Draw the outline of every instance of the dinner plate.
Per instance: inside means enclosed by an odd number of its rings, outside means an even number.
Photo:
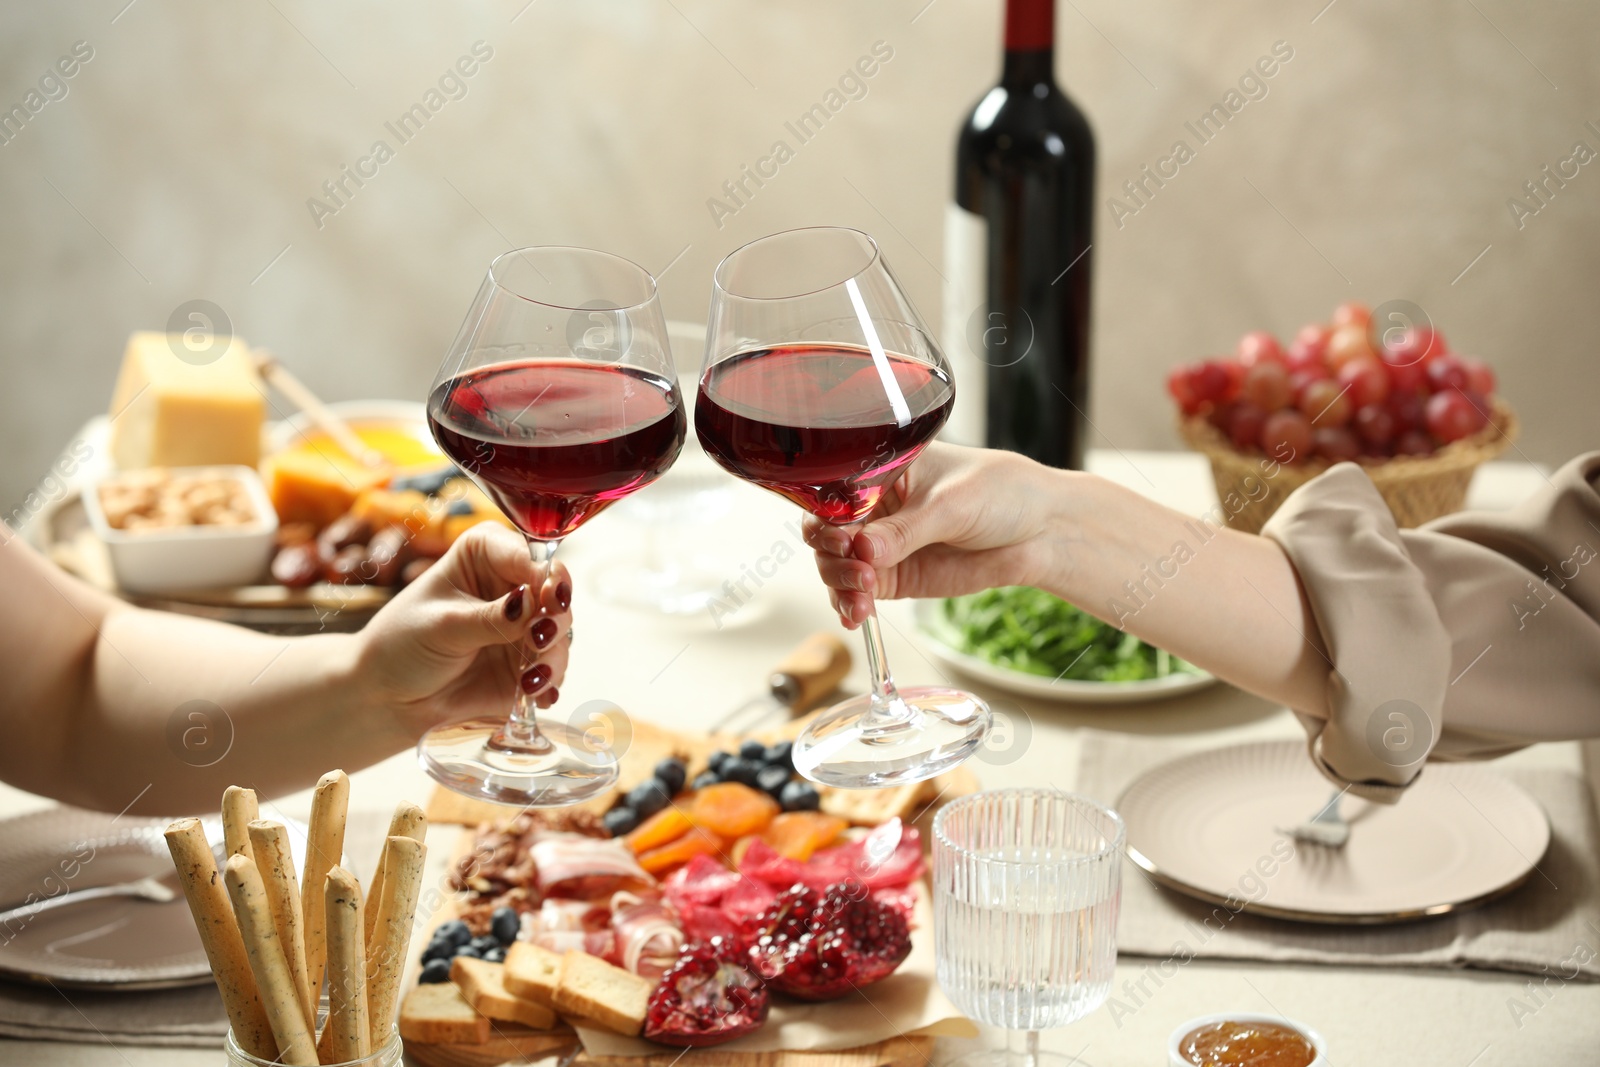
[[[1375,804],[1346,793],[1339,809],[1351,825],[1348,843],[1339,849],[1295,842],[1274,828],[1304,821],[1329,799],[1330,784],[1313,766],[1301,741],[1250,743],[1181,757],[1145,772],[1126,789],[1117,806],[1126,823],[1128,855],[1160,882],[1189,896],[1257,914],[1319,923],[1391,923],[1439,915],[1483,904],[1514,890],[1533,874],[1551,839],[1547,817],[1536,801],[1516,785],[1488,768],[1467,764],[1430,764],[1396,805]]]
[[[1130,703],[1158,700],[1206,688],[1217,680],[1207,672],[1177,672],[1161,678],[1138,681],[1101,682],[1051,678],[1001,667],[955,648],[940,614],[941,600],[917,600],[914,609],[917,635],[924,650],[941,663],[971,677],[1015,694],[1065,702],[1090,703]]]
[[[0,910],[89,888],[157,877],[177,892],[167,904],[124,896],[87,900],[12,920],[0,927],[0,976],[77,988],[136,990],[204,984],[212,975],[163,836],[168,820],[117,816],[62,807],[0,821]],[[305,853],[305,825],[288,821],[290,841],[297,863]],[[204,821],[209,839],[220,854],[221,824],[214,818]]]

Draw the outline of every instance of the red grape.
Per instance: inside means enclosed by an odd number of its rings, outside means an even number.
[[[1297,401],[1307,385],[1314,381],[1330,379],[1326,368],[1319,365],[1315,367],[1306,367],[1291,371],[1289,378],[1290,389]]]
[[[1267,412],[1275,411],[1288,405],[1292,400],[1293,396],[1287,371],[1281,362],[1260,362],[1246,369],[1241,387],[1241,395],[1245,401]]]
[[[1425,372],[1429,387],[1435,393],[1452,389],[1459,390],[1469,387],[1467,371],[1461,360],[1453,355],[1442,355],[1427,362]]]
[[[1382,446],[1387,445],[1394,439],[1396,431],[1396,421],[1392,413],[1384,406],[1373,404],[1358,408],[1353,419],[1357,433],[1369,445]]]
[[[1224,398],[1230,402],[1239,399],[1245,368],[1236,361],[1220,359],[1216,361],[1221,367],[1227,379],[1227,384]]]
[[[1468,384],[1472,391],[1486,397],[1495,394],[1497,382],[1494,372],[1483,361],[1467,357],[1460,357],[1460,362],[1466,372]]]
[[[1469,436],[1481,429],[1487,422],[1485,413],[1473,404],[1472,400],[1460,390],[1451,388],[1434,394],[1426,403],[1425,412],[1427,429],[1437,441],[1446,444]]]
[[[1313,446],[1316,453],[1332,462],[1354,460],[1360,453],[1360,444],[1355,434],[1345,427],[1326,427],[1314,429],[1312,434]]]
[[[1172,369],[1167,378],[1166,384],[1169,392],[1177,402],[1185,415],[1195,414],[1203,402],[1196,392],[1192,369],[1183,365]]]
[[[1190,372],[1192,392],[1198,401],[1219,404],[1226,400],[1230,385],[1230,375],[1220,361],[1207,361],[1192,368]]]
[[[1424,400],[1416,391],[1406,392],[1392,391],[1387,403],[1388,408],[1395,422],[1397,432],[1402,433],[1423,428],[1425,424]]]
[[[1227,434],[1235,447],[1241,450],[1248,450],[1257,447],[1268,414],[1260,408],[1246,401],[1233,406],[1226,429]]]
[[[1299,330],[1290,345],[1287,354],[1287,360],[1292,368],[1307,364],[1320,364],[1324,358],[1330,334],[1326,327],[1318,324],[1308,324]]]
[[[1303,414],[1290,408],[1275,412],[1268,416],[1262,428],[1260,442],[1262,449],[1270,455],[1285,463],[1293,463],[1302,461],[1311,455],[1312,433],[1310,423]]]
[[[1371,315],[1370,309],[1365,305],[1356,301],[1347,301],[1338,305],[1333,313],[1332,322],[1335,327],[1354,326],[1359,328],[1364,335],[1370,321]]]
[[[1355,359],[1373,358],[1374,354],[1364,326],[1346,325],[1335,330],[1329,340],[1326,356],[1326,360],[1329,366],[1336,369]]]
[[[1398,342],[1384,347],[1391,362],[1404,365],[1422,364],[1449,351],[1443,336],[1429,326],[1419,326],[1404,330]]]
[[[1299,395],[1298,407],[1315,426],[1329,428],[1342,426],[1350,419],[1354,408],[1348,396],[1331,378],[1309,383]]]
[[[1391,391],[1403,393],[1414,393],[1423,386],[1425,379],[1425,367],[1419,362],[1397,362],[1393,353],[1386,352],[1381,355],[1382,363],[1389,380]]]
[[[1434,444],[1432,438],[1424,431],[1414,429],[1403,432],[1397,439],[1395,446],[1395,454],[1416,456],[1429,455],[1434,451]]]
[[[1389,377],[1375,359],[1356,359],[1346,363],[1339,369],[1336,380],[1341,387],[1348,387],[1350,400],[1354,406],[1358,408],[1381,403],[1387,397],[1390,387]]]
[[[1281,363],[1284,359],[1283,351],[1278,341],[1271,333],[1264,331],[1253,331],[1246,334],[1240,339],[1237,350],[1238,361],[1247,369],[1261,362]]]

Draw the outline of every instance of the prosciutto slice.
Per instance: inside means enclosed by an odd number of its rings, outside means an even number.
[[[643,977],[658,979],[676,959],[684,943],[684,933],[672,908],[659,897],[645,898],[630,892],[618,892],[611,899],[611,923],[617,942],[617,951],[623,968]]]
[[[595,838],[573,833],[545,833],[537,836],[530,849],[538,889],[543,896],[587,900],[605,900],[618,891],[639,891],[655,888],[655,879],[640,866],[622,840]]]

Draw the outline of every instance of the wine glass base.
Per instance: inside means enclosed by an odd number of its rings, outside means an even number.
[[[607,747],[598,746],[585,737],[584,732],[562,722],[539,720],[539,734],[546,743],[543,747],[507,746],[501,737],[506,720],[480,719],[437,727],[425,734],[418,744],[418,759],[430,776],[455,792],[480,800],[523,807],[560,807],[580,803],[607,791],[618,779],[616,755]]]
[[[979,748],[992,725],[992,715],[985,701],[963,691],[941,687],[917,687],[898,690],[901,701],[916,713],[901,722],[868,729],[862,723],[873,707],[870,695],[848,699],[819,716],[794,743],[793,756],[796,771],[812,781],[843,788],[883,788],[932,778],[963,763]]]
[[[985,1049],[968,1053],[946,1063],[943,1067],[1090,1067],[1088,1061],[1075,1056],[1055,1052],[1037,1051],[1031,1054],[1021,1051],[1010,1051],[1006,1049]]]

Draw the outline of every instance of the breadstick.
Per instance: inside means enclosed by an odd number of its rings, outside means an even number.
[[[266,890],[269,909],[304,1011],[308,1025],[314,1032],[316,1023],[315,1004],[310,995],[304,950],[302,907],[287,830],[282,824],[268,820],[256,820],[249,823],[248,830],[257,869]]]
[[[387,836],[409,837],[419,842],[424,841],[427,822],[426,815],[418,805],[408,801],[402,801],[396,808],[391,820]],[[365,907],[365,942],[370,947],[373,942],[375,925],[385,878],[384,861],[381,855],[369,886]]]
[[[325,876],[325,906],[329,1015],[317,1049],[324,1063],[341,1063],[367,1057],[372,1049],[366,987],[361,891],[357,879],[343,868],[335,867]]]
[[[311,1029],[307,1024],[303,1006],[273,920],[262,878],[254,863],[246,856],[236,855],[228,860],[224,877],[239,925],[240,932],[273,1034],[280,1051],[278,1062],[294,1065],[314,1065],[318,1063]]]
[[[387,839],[382,860],[385,879],[372,941],[367,946],[367,983],[371,1048],[381,1048],[388,1040],[394,1023],[401,976],[405,964],[416,905],[420,895],[425,845],[408,837],[394,836]]]
[[[244,855],[253,859],[247,828],[250,822],[260,817],[257,796],[253,790],[230,785],[223,794],[221,813],[223,825],[226,855],[230,857],[236,855]]]
[[[276,1060],[277,1046],[265,1012],[230,903],[200,820],[186,817],[170,824],[164,835],[239,1047],[261,1060]]]
[[[318,1000],[322,986],[326,954],[325,939],[326,909],[321,905],[328,872],[341,862],[347,815],[349,779],[341,769],[327,772],[318,782],[313,797],[301,888],[304,928],[304,950],[308,987],[313,1001]]]

